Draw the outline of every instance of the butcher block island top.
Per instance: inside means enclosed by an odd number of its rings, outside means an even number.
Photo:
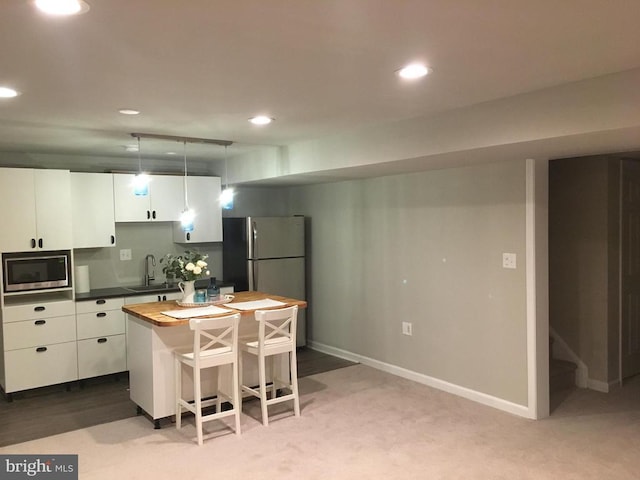
[[[192,307],[180,307],[175,300],[167,301],[136,304],[129,304],[122,307],[124,312],[156,326],[163,327],[168,327],[184,325],[189,323],[189,318],[176,318],[163,314],[162,312],[185,310],[194,308]],[[284,308],[296,305],[300,308],[306,308],[307,304],[305,300],[299,300],[255,291],[233,292],[234,299],[230,302],[216,306],[232,311],[215,315],[207,315],[207,317],[213,317],[238,313],[245,315],[252,314],[256,310],[238,309],[233,308],[233,303],[239,303],[259,301],[268,299],[277,301],[285,304],[275,308]]]

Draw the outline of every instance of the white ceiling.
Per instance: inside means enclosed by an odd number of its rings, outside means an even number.
[[[135,143],[132,132],[232,140],[230,155],[263,145],[285,145],[412,118],[430,116],[467,106],[640,67],[640,1],[567,0],[88,0],[90,12],[73,18],[49,18],[36,11],[30,0],[4,0],[0,1],[0,85],[10,85],[22,92],[18,98],[0,101],[0,151],[130,158],[135,165],[137,154],[124,152],[124,145]],[[409,61],[422,61],[433,68],[433,74],[418,82],[401,81],[393,72]],[[173,151],[183,154],[181,143],[142,140],[143,157]],[[220,159],[225,155],[223,147],[187,145],[189,158]],[[277,119],[268,127],[255,127],[246,120],[259,112]],[[127,107],[142,111],[139,116],[122,116],[117,110]]]

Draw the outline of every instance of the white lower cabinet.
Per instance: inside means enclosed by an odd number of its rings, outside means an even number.
[[[40,301],[31,301],[23,303],[9,304],[5,301],[5,306],[3,310],[3,322],[18,322],[32,319],[35,320],[75,314],[74,301],[66,299],[48,299]]]
[[[73,381],[78,378],[76,341],[64,343],[13,350],[5,352],[5,392],[9,393],[34,388]]]
[[[83,379],[103,375],[125,371],[127,369],[126,360],[126,342],[125,333],[119,335],[115,335],[79,340],[77,345],[78,351],[78,371],[79,379]]]
[[[125,304],[151,303],[152,302],[178,300],[182,298],[183,294],[179,291],[177,292],[172,292],[159,294],[157,293],[151,294],[137,295],[125,297]]]
[[[6,299],[2,314],[2,337],[4,360],[3,390],[8,393],[76,380],[78,375],[76,337],[76,329],[73,300],[43,296],[32,299],[26,296],[18,296]]]
[[[224,295],[227,294],[233,294],[234,292],[234,287],[230,286],[231,287],[220,287],[220,294]]]
[[[4,363],[0,362],[0,384],[7,394],[24,390],[126,371],[130,368],[127,362],[127,350],[128,338],[126,316],[122,310],[124,304],[179,300],[182,296],[182,292],[158,293],[115,298],[74,301],[64,295],[43,295],[12,297],[5,296],[4,305],[0,311],[1,320],[0,339],[3,349]],[[233,293],[233,287],[222,287],[221,293]]]
[[[4,327],[5,350],[14,350],[59,343],[72,342],[76,340],[76,325],[74,316],[66,316],[7,323]]]
[[[81,379],[121,372],[127,370],[126,358],[125,316],[121,309],[124,303],[123,298],[119,298],[88,300],[76,302],[76,312],[78,363],[78,378]]]

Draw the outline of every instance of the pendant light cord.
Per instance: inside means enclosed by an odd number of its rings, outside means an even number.
[[[225,164],[225,181],[226,179],[225,185],[225,189],[228,188],[229,184],[228,170],[227,151],[228,146],[226,144],[225,146],[225,158],[224,156]]]
[[[140,174],[142,173],[141,166],[141,149],[140,145],[141,141],[140,142],[140,137],[137,137],[138,149],[138,163],[139,169],[138,173]]]
[[[186,140],[185,140],[183,145],[184,145],[184,183],[185,205],[185,210],[189,209],[188,201],[187,184],[187,165],[186,144]]]

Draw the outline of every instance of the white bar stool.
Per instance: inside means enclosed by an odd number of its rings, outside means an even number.
[[[295,416],[300,416],[299,398],[297,376],[296,341],[296,331],[298,306],[280,309],[255,311],[255,318],[259,323],[258,338],[240,339],[240,367],[242,375],[242,351],[257,356],[259,377],[259,384],[257,389],[246,385],[241,380],[241,390],[260,399],[263,425],[268,427],[268,406],[275,404],[292,400]],[[274,362],[275,356],[281,354],[288,354],[290,362],[290,381],[278,378]],[[271,399],[267,399],[266,370],[266,361],[269,357],[272,380]],[[277,397],[277,391],[280,386],[289,389],[291,393]]]
[[[203,445],[203,423],[235,415],[235,431],[238,436],[241,432],[240,425],[241,402],[239,394],[238,371],[238,326],[240,318],[240,313],[228,316],[215,318],[193,318],[189,320],[189,326],[194,332],[193,349],[189,351],[175,349],[176,417],[176,428],[180,430],[182,414],[185,409],[193,413],[196,419],[197,439],[199,445]],[[220,389],[220,376],[216,370],[217,393],[215,399],[202,400],[201,371],[207,369],[231,364],[232,370],[232,393],[223,393]],[[183,365],[193,368],[194,396],[193,402],[184,399],[182,393],[182,369]],[[202,414],[202,408],[216,404],[216,413],[206,415]],[[222,398],[230,402],[233,408],[225,411],[221,411]]]

